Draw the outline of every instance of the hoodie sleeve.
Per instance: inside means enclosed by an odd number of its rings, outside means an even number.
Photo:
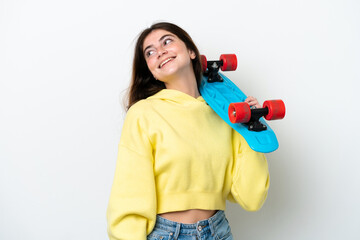
[[[110,240],[146,240],[147,235],[151,232],[155,224],[156,218],[156,194],[153,167],[153,162],[152,147],[145,130],[142,125],[142,120],[134,110],[133,112],[131,108],[128,112],[124,122],[118,152],[115,174],[110,196],[107,212],[108,229],[108,233]]]
[[[239,204],[247,211],[256,211],[260,209],[265,201],[267,196],[269,185],[269,174],[267,161],[265,155],[261,153],[253,151],[249,146],[246,141],[241,135],[234,131],[234,138],[233,142],[234,146],[234,162],[232,172],[232,182],[231,191],[228,197],[228,200]]]

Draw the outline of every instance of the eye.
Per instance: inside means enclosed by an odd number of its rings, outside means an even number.
[[[145,56],[148,57],[149,57],[155,53],[155,51],[153,50],[148,50],[147,52],[146,50]]]
[[[166,45],[167,45],[173,41],[171,38],[167,38],[165,39],[163,44]]]

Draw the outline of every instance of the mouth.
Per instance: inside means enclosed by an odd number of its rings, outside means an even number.
[[[174,57],[170,57],[166,59],[162,62],[161,63],[159,66],[159,68],[161,68],[166,64],[176,58]]]

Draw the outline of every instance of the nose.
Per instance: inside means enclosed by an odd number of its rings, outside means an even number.
[[[168,52],[167,51],[165,48],[160,48],[158,53],[158,57],[160,57]]]

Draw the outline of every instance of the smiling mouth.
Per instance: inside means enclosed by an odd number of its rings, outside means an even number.
[[[159,68],[161,68],[166,64],[174,59],[175,59],[175,57],[172,57],[168,58],[162,62],[159,66]]]

